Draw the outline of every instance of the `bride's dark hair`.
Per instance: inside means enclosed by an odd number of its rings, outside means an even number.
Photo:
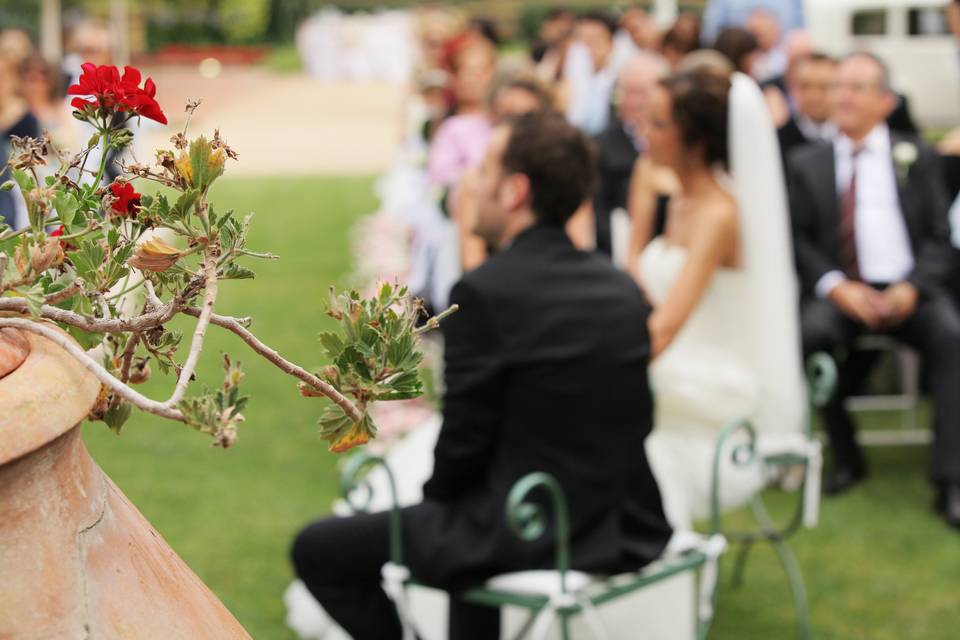
[[[715,71],[701,68],[675,74],[661,81],[671,96],[673,118],[679,128],[684,146],[688,149],[702,148],[705,163],[709,166],[720,164],[724,169],[728,169],[728,99],[730,88],[730,77]]]

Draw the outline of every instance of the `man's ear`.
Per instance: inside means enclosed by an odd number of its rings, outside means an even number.
[[[502,204],[507,211],[514,211],[527,205],[530,194],[530,182],[527,175],[519,173],[514,173],[505,177],[501,189]]]

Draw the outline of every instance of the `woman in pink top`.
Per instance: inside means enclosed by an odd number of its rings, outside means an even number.
[[[432,142],[429,160],[429,172],[431,183],[445,191],[455,186],[467,170],[477,165],[482,158],[492,131],[492,125],[487,103],[487,98],[494,80],[497,62],[495,48],[487,41],[477,37],[468,37],[461,42],[451,57],[453,80],[454,104],[453,115],[445,120],[438,129]]]

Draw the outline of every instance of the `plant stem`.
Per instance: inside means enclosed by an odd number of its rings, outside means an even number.
[[[204,339],[205,333],[210,321],[217,295],[218,287],[216,271],[217,253],[216,246],[207,246],[204,258],[203,269],[205,284],[205,290],[204,303],[198,319],[187,360],[181,370],[177,384],[172,395],[166,404],[171,407],[176,406],[182,399],[198,362]]]
[[[109,145],[110,129],[106,128],[101,137],[102,155],[99,169],[94,180],[94,187],[95,189],[99,187],[104,173],[106,169],[107,161],[109,153]]]
[[[300,380],[310,388],[315,390],[339,406],[353,421],[358,422],[363,419],[363,414],[349,399],[339,392],[331,385],[323,380],[284,358],[275,350],[271,348],[258,339],[254,334],[244,327],[242,322],[236,318],[216,315],[211,316],[211,323],[226,329],[236,334],[254,351],[276,366],[282,371]],[[196,317],[201,314],[201,310],[193,307],[183,308],[183,313]]]

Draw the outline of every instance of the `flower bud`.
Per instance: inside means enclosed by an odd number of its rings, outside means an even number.
[[[151,375],[151,369],[148,361],[144,361],[140,364],[136,365],[131,369],[130,374],[129,383],[135,385],[141,384],[149,380]]]
[[[325,379],[333,385],[337,385],[339,382],[339,369],[334,365],[326,365],[322,370],[322,374]]]

